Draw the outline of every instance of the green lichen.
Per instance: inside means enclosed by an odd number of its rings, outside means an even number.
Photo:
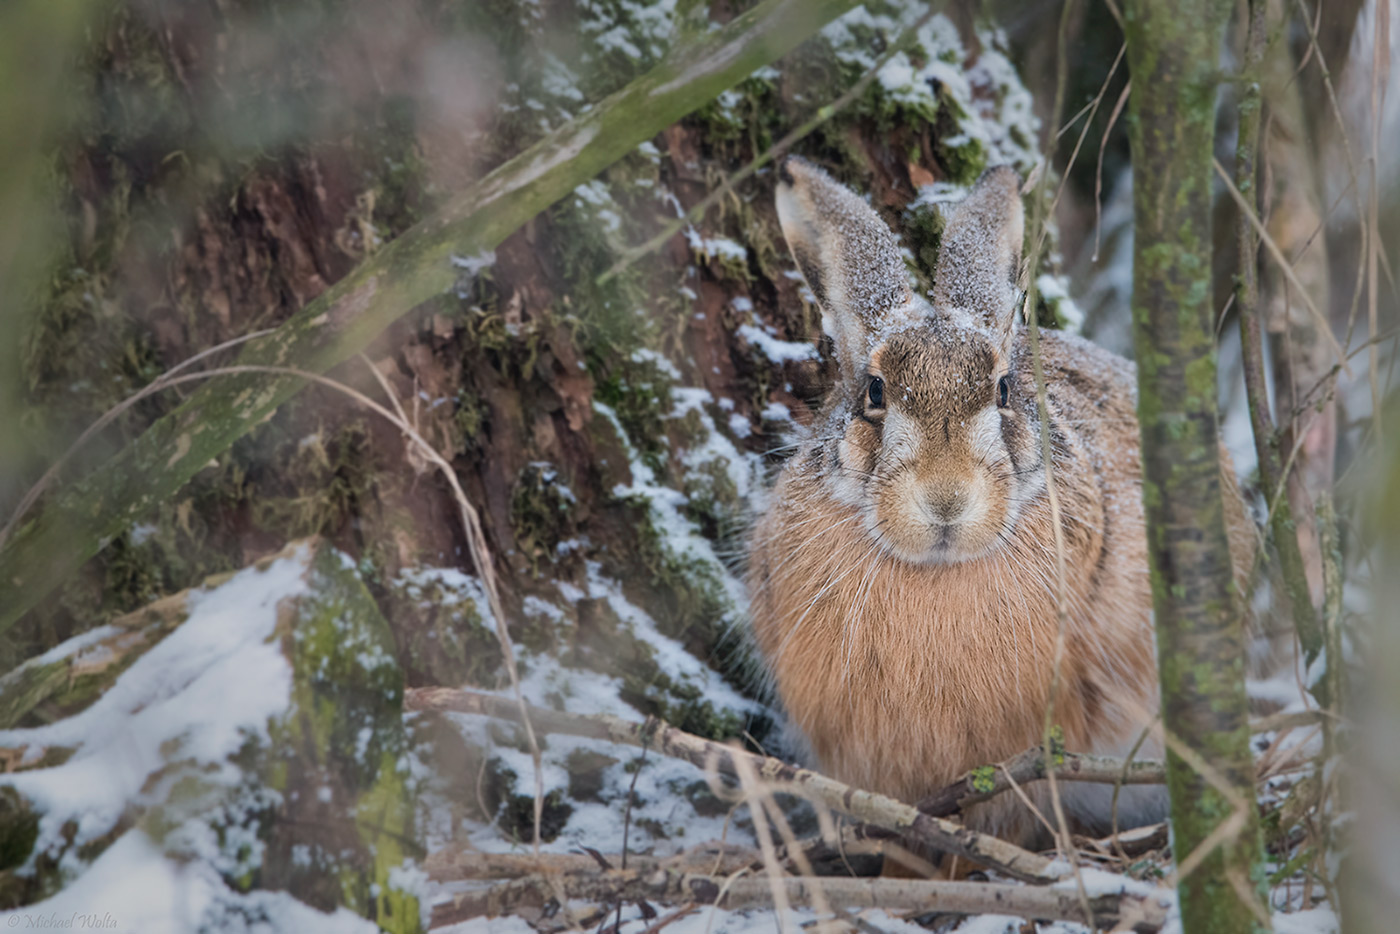
[[[1051,725],[1048,735],[1049,739],[1050,762],[1056,767],[1063,765],[1065,761],[1066,750],[1065,741],[1065,735],[1063,729],[1059,724]]]

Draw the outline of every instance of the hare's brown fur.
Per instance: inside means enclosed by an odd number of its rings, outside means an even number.
[[[1044,486],[1028,485],[1020,503],[1013,492],[991,489],[983,494],[986,532],[968,535],[964,554],[944,560],[906,560],[874,505],[853,502],[842,473],[866,480],[882,470],[880,422],[860,414],[869,377],[845,371],[811,438],[789,461],[751,540],[749,576],[754,634],[787,715],[810,743],[818,765],[855,786],[915,801],[970,768],[1004,759],[1040,742],[1050,695],[1058,626],[1055,540]],[[1068,609],[1053,718],[1071,750],[1125,754],[1158,706],[1149,576],[1141,496],[1135,374],[1130,363],[1083,340],[1056,332],[1041,332],[1055,482],[1063,521]],[[882,375],[888,392],[902,391],[903,418],[947,437],[921,447],[902,474],[913,489],[936,489],[947,475],[995,487],[996,471],[977,481],[976,446],[957,439],[972,426],[999,373],[1013,373],[1024,415],[999,411],[1003,433],[1034,431],[1035,439],[1007,440],[1017,485],[1043,466],[1028,455],[1039,445],[1029,347],[1024,331],[1011,326],[964,343],[925,326],[918,334],[880,334],[867,313],[844,342],[843,371],[862,366]],[[1028,813],[1007,796],[969,817],[976,823],[1026,838],[1033,829]],[[1252,557],[1252,530],[1227,465],[1222,477],[1237,564]],[[1100,826],[1108,819],[1105,793],[1081,788],[1066,789],[1080,825]],[[1125,806],[1124,825],[1160,816],[1166,801],[1159,791],[1135,791]],[[818,198],[839,199],[826,176],[798,162],[793,185],[820,187]],[[808,279],[821,274],[815,248],[807,241],[793,248]],[[785,217],[790,241],[806,237]],[[983,259],[988,270],[1007,260],[1001,255]],[[987,372],[993,383],[966,388]],[[1013,234],[1019,249],[1019,202]],[[957,354],[987,357],[957,362]],[[837,292],[828,281],[818,295]]]

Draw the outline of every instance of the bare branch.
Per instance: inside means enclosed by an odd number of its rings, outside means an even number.
[[[876,908],[900,911],[937,911],[972,914],[1011,914],[1026,918],[1088,922],[1103,929],[1130,930],[1147,934],[1159,931],[1167,915],[1159,898],[1133,893],[1102,895],[1088,900],[1093,917],[1088,919],[1080,899],[1072,889],[1061,887],[1032,887],[1004,884],[875,878],[870,879],[795,877],[777,879],[741,878],[662,871],[606,871],[594,870],[560,876],[555,883],[571,898],[608,903],[637,899],[666,903],[712,904],[729,910],[773,907],[775,886],[794,905],[811,906],[819,888],[832,903],[847,908]],[[554,888],[541,877],[532,876],[498,885],[487,890],[462,894],[433,910],[432,927],[445,926],[481,916],[495,917],[530,907],[543,907],[555,898]]]
[[[953,782],[921,800],[917,806],[921,812],[940,817],[956,814],[975,804],[980,803],[1011,789],[1013,785],[1048,778],[1043,747],[1035,746],[1000,764],[972,769]],[[1166,782],[1164,762],[1156,760],[1138,760],[1125,763],[1122,758],[1073,753],[1060,753],[1055,756],[1054,773],[1059,780],[1109,784],[1161,784]]]

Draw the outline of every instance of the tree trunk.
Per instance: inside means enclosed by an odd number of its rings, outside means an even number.
[[[768,0],[715,34],[697,42],[505,164],[396,239],[312,301],[276,331],[240,353],[240,363],[293,367],[319,374],[358,353],[396,319],[451,288],[473,261],[483,268],[495,260],[490,252],[519,227],[650,137],[782,54],[852,5],[852,0],[824,0],[820,3]],[[196,472],[266,418],[306,384],[301,379],[262,375],[230,376],[200,387],[185,404],[155,424],[112,462],[25,523],[9,541],[0,541],[0,632],[4,631],[77,567],[154,506],[180,489]]]
[[[1133,86],[1130,102],[1130,139],[1133,152],[1135,221],[1133,315],[1139,382],[1144,498],[1155,610],[1164,726],[1168,734],[1168,782],[1171,797],[1174,853],[1179,867],[1201,858],[1196,849],[1223,824],[1233,825],[1178,882],[1184,930],[1197,934],[1251,931],[1263,906],[1252,902],[1259,860],[1244,675],[1244,629],[1224,520],[1219,449],[1215,350],[1210,302],[1212,150],[1219,51],[1230,4],[1216,0],[1136,0],[1125,6],[1128,59]]]

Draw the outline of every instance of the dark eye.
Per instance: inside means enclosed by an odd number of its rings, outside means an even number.
[[[870,404],[872,408],[884,408],[883,387],[883,380],[879,377],[872,377],[869,384],[868,391],[868,396]]]
[[[998,407],[1004,408],[1008,406],[1009,402],[1010,384],[1009,376],[1004,375],[999,378],[997,386],[997,403]]]

